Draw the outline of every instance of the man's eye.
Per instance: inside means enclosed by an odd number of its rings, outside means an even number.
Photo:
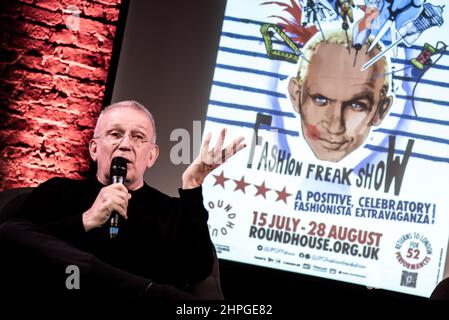
[[[141,135],[133,135],[132,138],[137,141],[143,141],[144,139],[145,138]]]
[[[357,102],[353,102],[350,104],[350,108],[355,111],[365,111],[369,109],[367,104],[362,102],[356,101]]]
[[[326,97],[319,95],[317,95],[313,97],[313,99],[315,103],[316,104],[320,106],[324,106],[328,104],[328,99]]]
[[[122,136],[122,134],[121,133],[116,131],[111,131],[113,132],[109,132],[108,135],[109,136],[113,138],[121,138]]]

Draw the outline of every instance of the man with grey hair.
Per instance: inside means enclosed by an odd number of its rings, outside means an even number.
[[[152,167],[159,154],[153,117],[147,109],[135,101],[124,101],[107,106],[100,114],[89,147],[90,156],[97,165],[96,175],[83,180],[53,178],[37,187],[28,197],[17,218],[0,225],[0,251],[7,262],[1,264],[1,275],[7,275],[1,285],[10,281],[10,290],[18,288],[22,297],[26,285],[30,299],[53,297],[75,298],[90,302],[114,300],[121,301],[142,301],[157,299],[215,299],[222,298],[218,285],[209,297],[196,294],[198,285],[206,281],[211,272],[214,260],[213,249],[207,224],[208,214],[203,205],[201,185],[208,174],[244,147],[243,137],[237,138],[228,147],[222,148],[227,130],[222,130],[215,146],[209,149],[211,134],[207,135],[197,158],[183,173],[179,198],[172,198],[147,185],[143,179],[145,170]],[[123,183],[111,183],[111,160],[117,157],[124,158],[127,171]],[[115,238],[110,239],[109,224],[111,214],[119,214],[120,231]],[[78,270],[78,277],[70,278],[67,270]],[[45,287],[50,291],[48,296],[43,294]],[[210,288],[216,284],[206,283]],[[33,264],[32,270],[26,268]]]
[[[390,93],[390,77],[388,59],[383,57],[366,70],[361,70],[363,65],[381,51],[378,47],[366,53],[370,40],[361,48],[350,48],[343,30],[326,30],[326,40],[318,33],[313,36],[303,48],[304,56],[301,60],[297,76],[291,78],[288,89],[293,109],[300,115],[302,132],[305,140],[318,160],[337,162],[344,158],[363,144],[370,132],[371,127],[380,125],[392,105],[393,99]],[[352,37],[349,31],[349,39]]]

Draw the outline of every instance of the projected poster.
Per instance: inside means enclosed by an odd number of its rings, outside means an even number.
[[[416,295],[428,297],[443,276],[449,232],[449,202],[446,187],[449,180],[449,105],[448,10],[444,1],[377,0],[355,1],[295,0],[273,1],[247,0],[228,0],[223,25],[208,109],[205,132],[218,132],[221,127],[228,127],[228,138],[245,135],[248,147],[208,177],[204,185],[205,204],[210,213],[209,228],[220,258]]]

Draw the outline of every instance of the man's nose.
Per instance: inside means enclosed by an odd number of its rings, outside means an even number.
[[[132,148],[131,139],[130,141],[130,136],[127,134],[125,134],[119,143],[118,148],[122,150],[129,150]]]
[[[341,134],[345,132],[345,127],[343,109],[341,105],[337,104],[328,107],[328,109],[325,114],[327,124],[327,129],[329,133],[339,135],[337,134]]]

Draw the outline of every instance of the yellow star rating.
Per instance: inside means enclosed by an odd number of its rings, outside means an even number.
[[[244,174],[239,180],[228,177],[225,176],[224,171],[220,171],[222,172],[218,175],[213,175],[215,180],[213,186],[220,186],[226,190],[225,183],[226,181],[230,180],[234,181],[235,185],[233,192],[242,191],[246,196],[246,188],[251,185],[256,188],[256,192],[254,195],[254,197],[262,196],[265,199],[267,199],[267,194],[273,194],[268,191],[274,191],[277,195],[276,199],[272,198],[276,202],[280,201],[287,204],[288,199],[292,194],[288,192],[285,185],[281,190],[274,189],[267,186],[264,180],[260,185],[252,183],[245,179]]]

